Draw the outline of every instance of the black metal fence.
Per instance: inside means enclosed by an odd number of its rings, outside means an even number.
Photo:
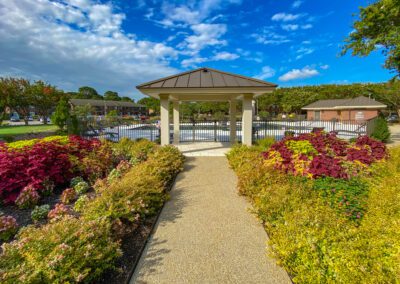
[[[340,138],[348,139],[355,138],[361,135],[370,135],[375,127],[375,119],[367,121],[318,121],[296,120],[259,120],[253,121],[253,139],[254,141],[268,137],[273,137],[277,140],[281,139],[286,135],[298,135],[304,133],[309,133],[316,130],[323,130],[327,132],[335,131]],[[81,136],[88,137],[105,138],[113,141],[117,141],[123,137],[126,137],[133,140],[142,138],[157,142],[160,138],[160,124],[156,121],[141,121],[118,119],[102,119],[94,118],[80,121]],[[199,142],[203,141],[230,142],[230,122],[225,120],[220,121],[197,120],[180,121],[180,142]],[[236,121],[236,140],[240,142],[242,139],[242,125],[241,121]],[[173,141],[173,126],[171,123],[170,128],[170,140]]]
[[[298,120],[265,120],[261,121],[253,121],[253,139],[256,140],[268,137],[273,137],[277,140],[281,139],[286,135],[297,135],[312,132],[318,130],[322,130],[326,132],[336,132],[339,138],[348,139],[355,138],[361,135],[365,135],[370,134],[373,130],[374,124],[374,120],[366,121],[357,121],[353,120],[343,121],[320,121]]]
[[[189,120],[187,121],[180,121],[180,141],[183,142],[207,141],[224,142],[230,142],[230,122],[223,120],[219,121],[199,120]]]

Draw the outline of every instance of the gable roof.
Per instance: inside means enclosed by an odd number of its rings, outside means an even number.
[[[240,75],[203,67],[193,70],[166,77],[138,85],[136,88],[141,89],[185,88],[229,88],[233,87],[237,88],[246,87],[277,87],[277,85],[272,83]]]
[[[111,107],[145,107],[145,106],[130,102],[120,101],[101,100],[89,99],[71,99],[69,100],[71,104],[77,106],[88,105],[88,104],[95,107],[95,106],[106,107],[104,106]]]
[[[301,109],[306,110],[328,110],[330,109],[335,110],[343,109],[366,108],[370,108],[375,109],[377,108],[382,109],[387,107],[387,106],[373,99],[368,98],[363,96],[358,97],[349,99],[341,99],[321,100],[317,101],[306,106]]]

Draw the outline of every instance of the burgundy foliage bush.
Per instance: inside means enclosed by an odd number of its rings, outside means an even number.
[[[105,151],[101,141],[94,139],[87,140],[76,136],[70,136],[67,144],[61,144],[56,141],[46,142],[40,142],[28,147],[17,149],[10,148],[5,144],[0,144],[0,203],[10,204],[14,202],[23,188],[29,184],[40,191],[48,189],[45,185],[50,182],[57,186],[65,184],[75,175],[84,174],[90,164],[87,157],[91,156],[90,161],[100,162],[105,160],[96,156],[99,148],[104,150],[98,152],[104,155]],[[104,171],[104,168],[99,169]]]
[[[263,153],[264,157],[269,164],[273,164],[277,169],[297,175],[302,175],[314,178],[322,177],[345,178],[349,178],[357,174],[357,171],[351,168],[360,164],[367,166],[376,161],[384,159],[387,155],[386,147],[384,143],[365,136],[360,136],[354,143],[350,143],[337,137],[335,133],[329,133],[320,132],[314,133],[302,134],[296,137],[288,137],[272,145],[268,151]],[[295,148],[292,144],[296,144]]]

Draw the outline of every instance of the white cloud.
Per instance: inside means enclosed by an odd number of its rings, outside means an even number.
[[[302,47],[296,51],[296,54],[299,54],[296,56],[296,60],[298,60],[302,58],[306,55],[312,54],[315,50],[312,48],[306,47],[308,48],[304,47]]]
[[[176,27],[186,27],[190,25],[203,23],[202,22],[206,19],[214,12],[220,10],[228,5],[234,4],[235,5],[241,4],[242,0],[203,0],[199,1],[188,1],[184,4],[178,5],[169,1],[163,1],[161,7],[161,13],[156,13],[152,12],[150,17],[147,18],[151,19],[167,28]],[[216,15],[211,21],[211,22],[223,16],[221,15]],[[160,16],[164,17],[160,20],[154,19]]]
[[[263,80],[273,77],[276,73],[276,71],[272,68],[269,66],[264,66],[262,69],[261,73],[255,76],[257,78]]]
[[[306,30],[306,29],[310,29],[314,26],[311,24],[304,24],[306,25],[302,25],[301,28],[301,29]]]
[[[184,67],[196,67],[201,63],[202,63],[210,61],[230,61],[239,58],[239,55],[234,53],[227,52],[223,51],[225,52],[219,52],[215,53],[211,58],[197,56],[190,58],[182,60],[181,65]]]
[[[300,29],[305,30],[310,29],[314,26],[311,24],[300,25],[296,24],[284,24],[280,26],[283,30],[290,31],[295,31]]]
[[[200,24],[192,25],[191,28],[195,34],[186,37],[185,42],[186,42],[185,46],[192,50],[199,51],[207,46],[226,45],[227,41],[219,39],[226,33],[227,29],[226,24],[206,24],[202,23]]]
[[[288,24],[280,26],[283,27],[281,28],[287,31],[294,31],[298,30],[299,26],[300,25],[294,24]]]
[[[221,60],[226,61],[234,60],[240,57],[239,56],[239,55],[233,53],[227,52],[217,52],[212,58],[212,60],[219,61]]]
[[[207,58],[201,57],[193,57],[195,58],[191,58],[183,60],[182,59],[181,65],[184,67],[194,67],[201,63],[207,62],[208,60]]]
[[[32,79],[42,79],[67,90],[74,90],[83,85],[90,85],[97,88],[101,92],[109,89],[117,91],[125,95],[136,93],[134,86],[139,83],[176,72],[176,69],[169,67],[169,61],[178,57],[178,51],[166,44],[137,39],[135,35],[126,35],[121,26],[126,15],[115,12],[113,4],[98,4],[90,0],[70,0],[62,2],[43,0],[0,0],[0,59],[1,65],[0,76],[22,76]]]
[[[319,75],[319,71],[315,69],[307,66],[301,69],[293,69],[290,71],[279,77],[279,80],[284,82],[293,80],[310,78],[315,76]]]
[[[321,65],[320,68],[324,70],[330,69],[329,68],[330,66],[326,64],[327,65]]]
[[[296,9],[294,8],[299,8],[303,3],[303,1],[299,0],[297,0],[293,2],[292,7],[292,8]]]
[[[298,14],[282,13],[278,13],[274,15],[273,15],[271,19],[271,20],[276,21],[281,21],[285,22],[292,21],[296,20],[303,16],[302,14]]]
[[[261,43],[267,45],[279,45],[285,43],[287,43],[291,41],[286,36],[279,34],[274,31],[274,27],[269,26],[265,26],[259,33],[254,33],[250,35],[251,37],[255,38],[256,42]]]

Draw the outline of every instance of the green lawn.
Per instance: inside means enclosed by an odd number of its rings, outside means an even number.
[[[31,125],[25,126],[27,125],[19,125],[17,126],[0,126],[0,136],[5,135],[17,135],[31,133],[37,133],[42,132],[55,131],[57,130],[57,126],[53,125]]]

